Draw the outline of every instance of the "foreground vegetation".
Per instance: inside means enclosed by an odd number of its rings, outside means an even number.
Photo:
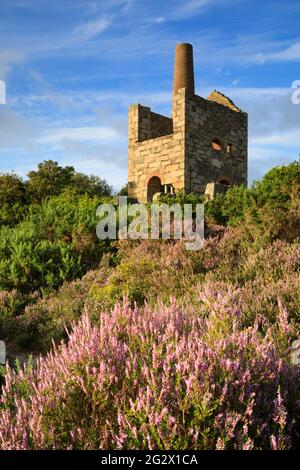
[[[291,343],[300,337],[300,168],[296,163],[285,167],[273,169],[250,189],[236,187],[206,205],[206,218],[210,236],[201,251],[186,251],[184,241],[127,241],[105,244],[95,239],[95,207],[109,193],[101,195],[63,185],[59,193],[31,203],[21,221],[10,225],[4,223],[0,275],[1,336],[30,352],[47,354],[22,368],[8,368],[2,392],[0,416],[0,444],[3,449],[20,448],[104,448],[287,449],[300,447],[299,367],[291,363]],[[52,350],[52,340],[64,343]],[[40,246],[45,247],[45,255],[38,257]],[[178,202],[185,202],[181,195]]]

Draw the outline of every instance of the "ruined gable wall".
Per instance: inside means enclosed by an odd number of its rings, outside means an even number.
[[[185,164],[185,185],[187,192],[203,192],[207,183],[224,179],[228,179],[230,184],[247,184],[247,123],[248,119],[246,113],[235,111],[214,101],[210,101],[195,95],[186,95],[186,135],[185,149],[186,153]],[[211,144],[214,139],[217,139],[221,142],[223,150],[219,152],[211,149]],[[232,144],[232,154],[227,154],[227,144]]]
[[[138,130],[138,141],[148,140],[167,135],[172,134],[173,130],[173,123],[172,118],[167,117],[157,113],[152,112],[151,108],[143,106],[139,104],[137,105],[133,105],[133,107],[137,107],[138,121],[137,120]]]
[[[168,135],[173,133],[173,122],[172,118],[169,118],[151,111],[150,114],[150,121],[151,137],[152,139],[163,136]]]
[[[132,105],[129,110],[128,151],[128,173],[129,195],[137,199],[141,202],[146,202],[147,198],[147,186],[149,179],[153,176],[158,176],[161,180],[162,185],[172,183],[176,190],[184,190],[184,135],[185,121],[184,117],[185,111],[185,96],[184,89],[173,96],[173,120],[151,112],[150,108],[144,107],[140,105]],[[173,130],[170,134],[152,138],[163,131]]]

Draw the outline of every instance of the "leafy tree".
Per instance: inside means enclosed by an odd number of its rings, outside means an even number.
[[[27,190],[29,197],[32,202],[39,203],[46,197],[60,194],[63,190],[65,188],[71,184],[75,171],[72,166],[67,166],[65,167],[59,166],[57,162],[49,160],[38,165],[38,171],[32,171],[28,173]]]
[[[26,209],[27,201],[25,187],[24,183],[20,177],[13,173],[8,173],[4,174],[0,174],[0,225],[13,225],[21,220],[26,213]]]
[[[7,173],[5,174],[0,174],[0,202],[1,206],[6,203],[12,205],[18,202],[24,203],[26,198],[25,197],[25,187],[23,182],[21,178],[17,175],[13,173]]]
[[[111,196],[112,192],[112,188],[106,181],[97,176],[93,175],[89,176],[79,172],[76,172],[72,177],[70,184],[70,186],[75,188],[75,190],[82,194],[86,193],[91,196]]]
[[[128,196],[128,185],[127,183],[123,185],[118,194],[120,196]]]
[[[58,195],[63,192],[66,188],[72,188],[77,194],[87,194],[91,196],[110,196],[112,193],[112,187],[103,179],[94,175],[89,176],[79,172],[75,172],[74,168],[70,166],[63,167],[59,166],[57,162],[49,160],[38,165],[38,170],[29,172],[26,187],[30,201],[34,203],[41,203],[46,197]]]
[[[237,225],[249,212],[254,215],[256,206],[255,199],[255,195],[253,191],[243,186],[232,186],[226,193],[223,201],[222,214],[226,222],[230,225]]]
[[[225,193],[221,193],[216,195],[216,197],[212,200],[207,201],[205,205],[205,221],[209,223],[216,223],[222,225],[226,225],[227,221],[227,219],[224,214],[223,212],[223,208],[225,199]]]

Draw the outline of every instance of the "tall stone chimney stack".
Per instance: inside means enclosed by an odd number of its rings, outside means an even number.
[[[194,95],[195,93],[194,76],[193,53],[193,45],[186,43],[176,44],[175,56],[174,77],[174,83],[173,88],[174,94],[181,88],[185,88],[187,93]]]

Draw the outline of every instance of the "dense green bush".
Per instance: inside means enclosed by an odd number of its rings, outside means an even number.
[[[202,203],[204,200],[204,196],[199,194],[189,193],[185,194],[185,193],[181,191],[177,191],[176,195],[164,194],[160,195],[159,200],[159,202],[166,203],[170,205],[177,203],[181,205],[186,204],[191,204],[195,205],[198,203]]]
[[[58,196],[50,198],[39,205],[31,206],[27,215],[21,223],[13,227],[1,227],[0,232],[0,290],[8,290],[16,288],[25,292],[31,292],[38,290],[58,288],[65,280],[70,280],[80,276],[99,263],[101,256],[109,247],[108,243],[97,239],[95,228],[97,223],[96,210],[103,199],[86,195],[81,196],[71,190],[67,190]]]
[[[297,161],[287,166],[279,166],[272,169],[259,181],[254,182],[253,187],[256,196],[256,200],[259,207],[262,207],[267,204],[271,204],[275,208],[288,208],[291,198],[292,188],[294,187],[299,190],[300,184],[300,165]]]
[[[99,241],[96,235],[97,216],[96,209],[103,202],[114,202],[110,195],[111,189],[105,181],[99,178],[76,173],[70,168],[59,167],[57,163],[49,161],[40,165],[38,171],[31,173],[28,181],[24,183],[21,178],[13,174],[0,175],[0,331],[1,337],[9,341],[17,338],[21,346],[43,350],[50,347],[52,338],[60,340],[64,335],[64,326],[68,323],[66,310],[49,317],[44,307],[38,308],[38,314],[31,313],[30,318],[26,323],[28,309],[33,312],[36,303],[43,302],[64,283],[81,277],[89,270],[98,266],[104,253],[114,251],[110,246],[110,241]],[[77,300],[79,312],[82,308],[77,295],[73,296]],[[76,318],[70,313],[72,321]]]
[[[7,174],[0,174],[0,227],[3,225],[7,225],[11,226],[19,222],[23,218],[26,213],[28,198],[26,191],[25,185],[21,178],[13,173]]]
[[[250,218],[256,223],[260,223],[260,210],[277,213],[279,218],[291,205],[294,193],[299,193],[300,183],[300,165],[296,162],[286,166],[276,167],[271,170],[263,177],[261,181],[254,182],[253,187],[250,189],[242,186],[238,187],[234,186],[228,189],[226,193],[218,195],[215,199],[206,204],[206,217],[208,221],[222,224],[235,225]]]

